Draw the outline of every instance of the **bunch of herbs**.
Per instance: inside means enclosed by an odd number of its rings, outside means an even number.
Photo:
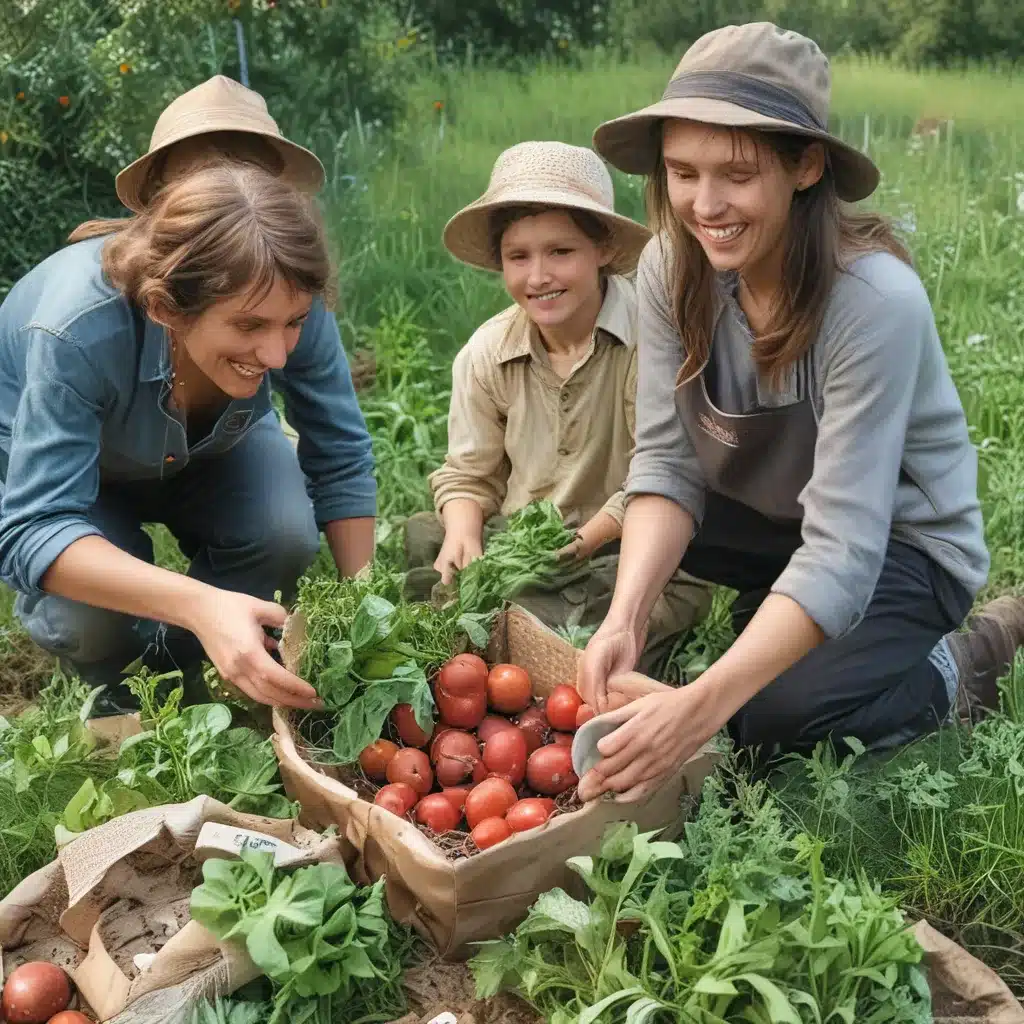
[[[281,818],[293,817],[295,806],[284,795],[271,742],[247,727],[231,727],[231,710],[224,704],[203,704],[180,708],[184,688],[175,685],[163,698],[160,693],[181,676],[180,671],[156,674],[144,668],[127,680],[130,691],[140,700],[142,732],[126,738],[119,748],[112,777],[97,782],[93,776],[87,777],[65,806],[60,825],[64,839],[125,813],[157,804],[186,802],[198,795],[208,795],[241,812]]]
[[[492,612],[530,587],[559,590],[586,574],[586,566],[559,563],[556,553],[572,542],[573,534],[566,526],[557,507],[547,499],[532,502],[509,517],[505,528],[494,532],[488,539],[483,555],[470,563],[457,574],[458,602],[463,612],[484,613]]]
[[[391,712],[397,704],[411,704],[420,727],[429,733],[433,728],[436,710],[428,679],[435,669],[467,646],[485,647],[488,637],[486,616],[464,614],[456,607],[439,609],[427,604],[403,602],[400,591],[402,576],[375,565],[364,577],[341,580],[309,579],[300,586],[298,605],[305,621],[305,641],[299,672],[315,686],[326,707],[325,713],[315,713],[304,726],[305,733],[327,732],[330,745],[319,754],[342,765],[352,763],[366,746],[378,739]]]

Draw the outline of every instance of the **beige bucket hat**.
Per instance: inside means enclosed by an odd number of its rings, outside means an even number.
[[[684,54],[658,103],[599,125],[593,136],[594,146],[611,164],[630,174],[652,174],[660,155],[660,122],[666,118],[677,118],[717,125],[801,134],[825,142],[839,198],[851,202],[865,198],[875,190],[880,178],[879,170],[867,156],[828,132],[831,83],[829,60],[811,39],[765,21],[724,27],[701,36]]]
[[[520,205],[538,205],[574,208],[587,211],[599,217],[611,229],[611,244],[616,254],[608,268],[614,273],[628,273],[634,270],[641,251],[652,235],[645,226],[615,212],[613,183],[607,168],[598,155],[590,149],[555,141],[527,141],[504,150],[494,164],[487,190],[482,196],[462,209],[449,220],[443,232],[443,244],[459,260],[482,269],[501,271],[491,247],[489,223],[491,212],[499,208]]]
[[[282,177],[304,190],[315,191],[322,185],[325,175],[323,164],[312,152],[284,138],[260,94],[223,75],[217,75],[179,96],[166,107],[159,117],[153,131],[148,152],[120,172],[116,179],[116,192],[123,204],[135,212],[142,212],[145,186],[152,172],[155,158],[173,144],[192,137],[217,132],[244,132],[264,137],[276,148],[284,163]]]

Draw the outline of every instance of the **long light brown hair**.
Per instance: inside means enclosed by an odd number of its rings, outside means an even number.
[[[793,196],[785,242],[782,283],[766,328],[755,340],[752,353],[756,366],[774,387],[779,384],[786,369],[801,358],[817,337],[837,275],[860,255],[884,251],[911,265],[910,253],[897,236],[890,221],[877,213],[856,211],[839,201],[828,160],[819,182]],[[672,284],[672,307],[684,354],[679,383],[696,375],[710,356],[716,293],[716,275],[700,244],[675,215],[669,199],[667,170],[660,153],[656,171],[648,178],[646,196],[648,216],[653,230],[668,237],[672,254],[669,264]],[[733,129],[734,146],[753,141],[759,153],[779,159],[788,169],[797,166],[806,148],[816,140],[793,134]]]
[[[137,307],[151,312],[156,306],[177,317],[194,318],[217,301],[243,292],[258,302],[280,280],[299,292],[331,298],[332,268],[322,221],[311,197],[261,168],[225,159],[180,177],[161,189],[144,213],[107,224],[108,239],[102,247],[102,267],[107,279]],[[72,242],[97,235],[93,222],[88,222],[69,236]]]

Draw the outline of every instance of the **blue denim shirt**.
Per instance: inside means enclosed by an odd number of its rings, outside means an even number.
[[[286,414],[299,436],[298,457],[307,480],[317,522],[376,515],[376,486],[371,441],[356,396],[335,319],[320,299],[316,300],[284,369],[266,375],[255,397],[231,401],[208,436],[189,449],[183,424],[166,407],[170,384],[169,350],[164,328],[149,320],[104,279],[100,261],[103,237],[70,245],[53,254],[18,281],[0,307],[0,579],[22,593],[38,593],[41,577],[61,552],[80,537],[101,532],[87,518],[102,481],[164,479],[181,472],[191,459],[214,457],[230,449],[260,418],[272,412],[271,383],[282,393]]]

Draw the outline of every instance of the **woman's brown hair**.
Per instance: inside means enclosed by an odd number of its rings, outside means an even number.
[[[162,188],[144,213],[110,223],[101,256],[104,275],[135,305],[149,312],[158,306],[174,316],[196,317],[216,301],[246,291],[258,301],[279,279],[302,293],[328,296],[332,281],[331,263],[322,222],[312,198],[264,169],[224,159],[188,173]],[[71,234],[72,243],[98,234],[88,222]]]
[[[837,275],[859,256],[882,250],[911,265],[911,257],[887,218],[875,213],[854,211],[839,200],[827,159],[824,173],[818,183],[794,194],[785,244],[782,285],[766,329],[758,335],[753,346],[753,360],[771,384],[777,387],[785,370],[803,356],[818,334]],[[711,349],[717,277],[697,239],[688,231],[675,214],[669,201],[667,168],[660,156],[657,168],[647,181],[646,201],[651,230],[667,236],[671,244],[672,306],[684,353],[679,382],[695,376],[708,359]],[[759,154],[766,152],[787,167],[795,167],[813,140],[801,135],[734,129],[734,145],[753,140]]]

